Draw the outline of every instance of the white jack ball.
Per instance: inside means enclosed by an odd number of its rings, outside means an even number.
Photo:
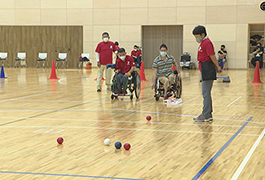
[[[104,140],[104,144],[107,146],[110,145],[111,141],[111,140],[107,138],[107,139]]]

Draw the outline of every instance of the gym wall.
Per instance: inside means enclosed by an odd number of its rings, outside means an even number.
[[[162,25],[166,26],[173,25],[183,25],[183,51],[191,52],[192,60],[196,60],[197,49],[198,45],[191,33],[192,29],[198,24],[205,25],[217,51],[221,44],[225,44],[229,55],[229,68],[247,68],[248,51],[249,41],[249,24],[256,24],[260,23],[264,24],[265,13],[259,9],[259,4],[264,0],[169,0],[165,1],[157,0],[0,0],[0,25],[5,26],[83,26],[83,53],[90,53],[93,65],[95,65],[95,55],[94,51],[97,44],[101,39],[102,32],[109,31],[112,41],[118,40],[121,47],[125,47],[129,54],[135,44],[141,45],[142,39],[142,26],[149,25]]]

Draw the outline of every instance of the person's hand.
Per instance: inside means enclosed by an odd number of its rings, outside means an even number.
[[[113,71],[117,74],[118,74],[118,70]]]
[[[222,71],[221,67],[218,67],[217,73],[221,73]]]
[[[151,88],[152,89],[156,88],[155,87],[154,83],[152,83]]]
[[[98,60],[97,65],[99,69],[101,66],[100,62]]]
[[[125,73],[125,77],[129,77],[130,75],[130,73]]]

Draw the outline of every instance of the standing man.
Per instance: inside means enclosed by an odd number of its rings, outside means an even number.
[[[108,64],[112,64],[113,52],[117,53],[116,52],[116,47],[114,43],[108,40],[111,38],[107,32],[105,32],[102,34],[102,38],[103,42],[100,42],[97,46],[96,51],[95,49],[96,55],[98,69],[97,82],[97,91],[100,92],[101,90],[101,84],[104,70],[106,70],[105,73],[106,78],[105,82],[107,87],[107,90],[111,90],[111,84],[110,86],[111,76],[111,69],[107,69],[106,68],[107,63]]]
[[[207,36],[206,30],[204,26],[198,26],[194,28],[193,32],[192,32],[195,37],[197,42],[200,44],[198,50],[197,59],[199,62],[199,68],[201,72],[202,78],[202,84],[203,106],[203,110],[201,114],[196,118],[194,118],[194,121],[199,122],[206,122],[211,121],[213,120],[212,113],[213,112],[212,105],[211,90],[213,85],[213,81],[216,80],[216,68],[218,73],[221,73],[222,71],[220,67],[216,58],[214,49],[213,45],[211,41]]]

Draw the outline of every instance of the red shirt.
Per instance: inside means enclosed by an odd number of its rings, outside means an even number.
[[[98,44],[96,49],[95,52],[100,53],[100,64],[103,65],[112,64],[113,54],[116,50],[115,44],[113,42],[109,41],[107,42],[101,42]]]
[[[215,53],[213,45],[209,38],[208,38],[204,40],[203,40],[200,45],[198,49],[197,60],[201,62],[203,62],[212,61],[210,57],[210,55],[215,55]],[[201,65],[199,62],[199,68],[201,72]]]
[[[131,51],[131,56],[135,56],[138,57],[142,54],[140,50],[134,51],[135,50]]]
[[[132,57],[128,55],[126,55],[126,57],[124,61],[123,61],[119,58],[118,60],[117,58],[116,66],[116,70],[120,69],[123,74],[128,73],[130,71],[131,67],[135,66],[135,63]]]

